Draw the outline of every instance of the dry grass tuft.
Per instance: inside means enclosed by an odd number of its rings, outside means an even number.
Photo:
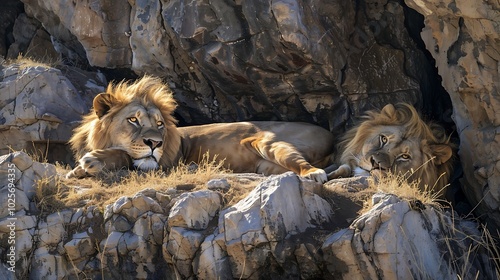
[[[64,198],[67,187],[62,184],[57,178],[42,178],[36,182],[35,189],[35,202],[39,211],[46,214],[54,213],[66,208],[66,204],[64,202]]]
[[[384,176],[378,177],[368,177],[368,187],[375,192],[379,192],[383,193],[392,194],[409,201],[418,201],[424,204],[433,206],[439,208],[441,206],[439,198],[441,194],[432,192],[433,188],[426,185],[424,190],[419,189],[419,180],[408,182],[407,177],[403,174],[386,173]],[[373,206],[370,198],[364,204],[364,206],[361,212],[364,213]]]
[[[447,261],[449,265],[457,275],[457,279],[500,279],[500,253],[498,249],[497,242],[486,227],[478,221],[473,222],[465,220],[460,220],[460,228],[455,224],[456,220],[454,216],[449,216],[440,211],[441,225],[451,225],[447,227],[443,226],[441,229],[444,238],[439,241],[444,244],[443,261]],[[428,279],[434,279],[430,274]]]
[[[206,184],[210,179],[219,178],[226,178],[231,185],[231,188],[223,196],[227,206],[233,204],[250,191],[257,183],[247,179],[234,176],[231,171],[224,168],[222,162],[215,159],[211,159],[206,155],[198,166],[182,164],[168,172],[160,171],[143,172],[123,170],[116,172],[106,172],[97,178],[71,179],[60,179],[60,184],[64,186],[59,188],[59,194],[53,196],[59,198],[59,202],[55,202],[56,206],[61,204],[67,207],[83,207],[93,205],[97,206],[102,209],[105,205],[113,203],[120,197],[125,196],[132,196],[141,191],[147,188],[155,189],[156,191],[175,195],[187,191],[206,189]],[[69,167],[65,167],[57,165],[58,172],[62,175],[70,171]]]
[[[22,71],[29,68],[41,67],[44,68],[50,68],[57,67],[63,65],[62,60],[55,60],[47,57],[41,58],[36,58],[19,54],[17,58],[13,59],[9,59],[4,62],[8,65],[13,64],[18,64],[19,66],[19,70]]]

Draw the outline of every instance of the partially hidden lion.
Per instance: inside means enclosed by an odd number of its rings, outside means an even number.
[[[423,121],[413,106],[405,103],[388,104],[379,111],[368,111],[360,123],[346,133],[340,145],[341,154],[339,168],[328,174],[328,178],[333,178],[368,175],[385,176],[389,172],[404,176],[410,182],[417,181],[421,189],[437,194],[437,197],[443,197],[452,168],[453,146],[441,127],[435,124],[428,124]]]
[[[170,89],[158,78],[146,76],[132,83],[124,82],[109,85],[104,93],[98,94],[93,101],[93,111],[84,117],[80,126],[76,128],[70,142],[71,147],[78,162],[77,166],[66,177],[79,177],[94,176],[105,170],[115,170],[123,168],[146,170],[162,169],[167,170],[181,163],[199,163],[203,155],[208,154],[224,161],[224,166],[238,173],[249,172],[268,175],[292,171],[301,176],[320,182],[327,182],[327,175],[323,168],[333,163],[334,137],[330,132],[320,127],[304,123],[266,121],[222,123],[185,127],[176,127],[176,121],[172,115],[177,105]]]

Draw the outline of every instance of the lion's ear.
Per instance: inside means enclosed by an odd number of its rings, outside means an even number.
[[[440,165],[448,161],[452,156],[452,149],[449,145],[443,144],[436,144],[434,145],[430,145],[431,150],[434,157],[435,157],[434,161],[436,165]]]
[[[94,98],[93,103],[94,111],[98,117],[99,119],[106,114],[109,110],[115,103],[116,100],[115,97],[110,94],[104,93],[100,93]]]
[[[388,116],[390,118],[392,118],[394,115],[396,111],[396,110],[393,104],[388,104],[384,106],[381,111],[381,114]]]

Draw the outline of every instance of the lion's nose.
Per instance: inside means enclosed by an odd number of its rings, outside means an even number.
[[[158,147],[161,147],[162,143],[162,141],[158,141],[150,139],[143,139],[143,142],[153,150]]]
[[[371,156],[370,159],[370,163],[371,163],[373,168],[379,168],[380,162],[377,162],[373,156]]]

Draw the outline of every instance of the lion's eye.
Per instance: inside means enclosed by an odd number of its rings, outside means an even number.
[[[399,157],[400,159],[407,160],[411,159],[411,156],[408,154],[401,154]]]
[[[385,145],[388,141],[388,138],[386,136],[382,135],[380,135],[380,144],[381,146]]]
[[[130,123],[134,124],[138,124],[138,119],[135,117],[131,117],[127,119]]]
[[[165,124],[161,121],[157,121],[157,123],[156,123],[158,127],[161,127]]]

